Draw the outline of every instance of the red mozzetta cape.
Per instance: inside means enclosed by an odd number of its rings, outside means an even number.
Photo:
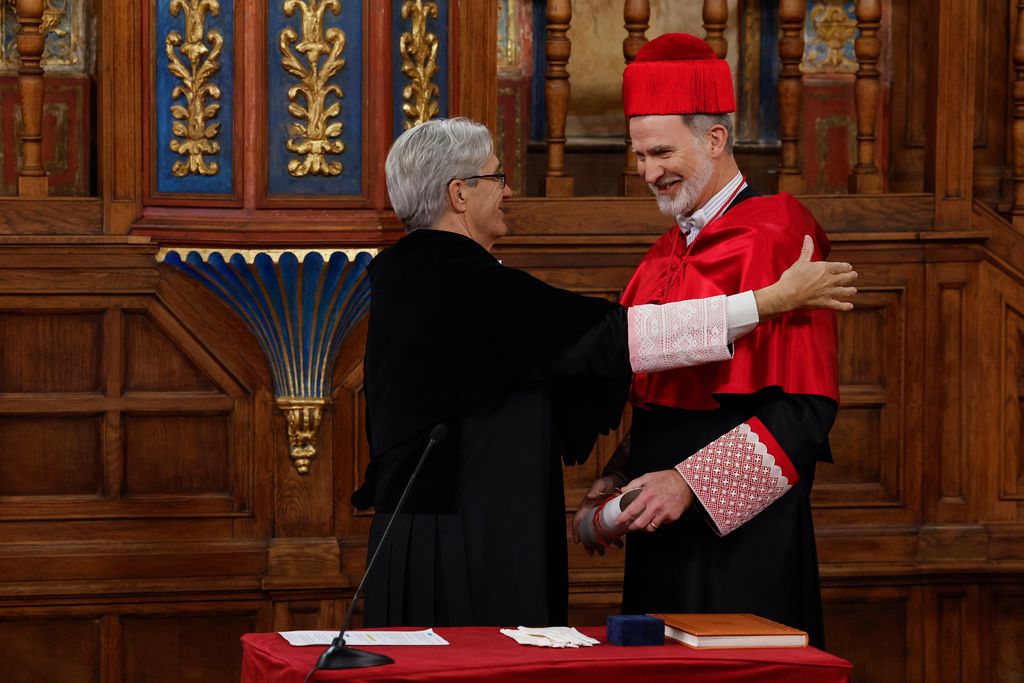
[[[656,241],[635,272],[620,300],[624,306],[670,302],[746,291],[770,286],[799,256],[804,235],[811,235],[815,242],[813,260],[827,258],[830,247],[827,236],[808,211],[792,196],[785,193],[773,196],[750,198],[732,207],[723,216],[704,227],[689,248],[677,225]],[[787,393],[819,395],[838,401],[837,335],[835,313],[828,310],[794,311],[764,323],[736,341],[733,360],[635,376],[630,400],[639,407],[655,405],[696,410],[710,410],[718,407],[714,394],[752,394],[763,388],[777,386]]]

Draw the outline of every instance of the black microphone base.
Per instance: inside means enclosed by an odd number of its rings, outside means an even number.
[[[332,644],[324,652],[317,663],[316,668],[324,670],[335,670],[379,666],[394,663],[393,659],[385,655]]]

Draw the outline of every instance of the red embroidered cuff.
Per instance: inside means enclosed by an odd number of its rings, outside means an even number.
[[[752,418],[698,451],[675,467],[708,513],[718,534],[724,536],[751,519],[789,490],[799,479],[795,468],[770,432],[760,420]]]

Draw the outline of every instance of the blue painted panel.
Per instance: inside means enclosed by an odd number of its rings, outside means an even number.
[[[779,35],[780,28],[778,6],[777,0],[761,0],[761,18],[760,103],[759,121],[760,129],[759,140],[764,141],[779,141],[778,87],[781,62],[779,55]]]
[[[219,151],[202,156],[208,165],[216,162],[218,171],[211,175],[192,173],[179,177],[172,173],[172,165],[179,161],[188,161],[188,155],[179,154],[170,148],[175,120],[169,111],[172,104],[188,108],[187,98],[182,94],[172,100],[172,91],[183,82],[168,70],[171,61],[167,54],[166,42],[168,34],[172,31],[182,35],[182,45],[173,48],[178,60],[191,72],[191,65],[187,57],[180,51],[186,36],[185,13],[179,9],[177,17],[170,14],[171,0],[156,0],[156,25],[154,51],[155,63],[155,92],[153,97],[156,135],[156,188],[158,193],[188,193],[229,195],[232,191],[233,125],[234,47],[235,43],[233,0],[220,0],[218,13],[206,12],[202,42],[209,51],[199,61],[200,69],[215,48],[210,35],[216,31],[224,40],[216,59],[221,66],[205,79],[219,88],[220,98],[206,95],[204,105],[220,104],[219,110],[205,121],[206,126],[218,125],[214,140],[220,145]]]
[[[363,22],[363,4],[361,0],[339,0],[340,15],[329,9],[323,12],[325,36],[332,28],[342,30],[345,40],[342,56],[346,64],[326,82],[340,88],[343,94],[341,98],[332,93],[328,94],[323,105],[325,109],[337,103],[340,107],[339,114],[329,119],[327,124],[342,123],[340,138],[345,147],[341,153],[325,154],[327,161],[342,163],[342,172],[337,175],[320,175],[311,173],[300,177],[292,176],[287,169],[290,161],[302,161],[306,155],[290,152],[286,147],[292,125],[306,122],[289,113],[288,90],[299,85],[301,79],[283,69],[280,45],[282,30],[291,28],[298,38],[287,47],[305,69],[309,67],[307,57],[294,49],[302,40],[302,4],[314,8],[331,0],[304,0],[295,4],[292,16],[285,16],[285,0],[268,0],[267,15],[267,132],[268,194],[272,196],[293,196],[316,195],[358,196],[362,194]],[[293,102],[305,109],[307,103],[303,94],[298,94]],[[317,67],[321,69],[328,59],[326,54],[317,57]]]
[[[405,101],[402,96],[402,90],[410,81],[406,75],[402,73],[403,58],[399,48],[400,38],[403,33],[410,30],[410,21],[402,19],[402,7],[407,0],[393,0],[392,15],[392,72],[393,94],[393,135],[397,138],[405,129],[405,121],[410,120],[401,109]],[[438,100],[439,110],[435,118],[444,118],[448,116],[449,44],[449,4],[448,0],[431,0],[438,7],[438,17],[428,16],[426,29],[437,37],[438,43],[437,64],[439,69],[431,81],[438,86],[440,93]]]

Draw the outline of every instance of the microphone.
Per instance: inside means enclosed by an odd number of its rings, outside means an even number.
[[[368,667],[394,663],[393,659],[381,654],[354,649],[344,645],[344,634],[348,629],[353,612],[364,586],[366,580],[394,521],[400,512],[404,502],[428,454],[446,436],[447,430],[445,424],[437,424],[430,432],[428,443],[410,477],[368,563],[361,580],[353,596],[344,618],[338,635],[321,655],[316,664],[306,676],[306,682],[316,670],[331,670]]]

